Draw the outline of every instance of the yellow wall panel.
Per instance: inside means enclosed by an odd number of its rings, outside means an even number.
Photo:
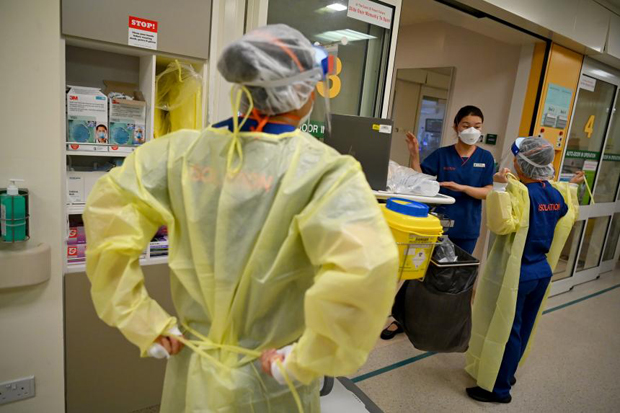
[[[552,44],[547,63],[546,72],[542,74],[546,46],[543,42],[535,46],[531,70],[525,102],[523,107],[522,116],[519,132],[521,136],[529,136],[536,103],[538,103],[534,131],[534,135],[541,135],[555,146],[556,152],[554,163],[557,176],[566,139],[568,128],[571,122],[572,112],[579,81],[584,56],[556,44]],[[549,84],[553,84],[571,90],[572,94],[567,122],[563,129],[542,126],[542,120]],[[540,99],[536,101],[537,92],[540,79],[544,74],[544,83]]]
[[[519,136],[524,137],[529,136],[531,124],[536,106],[536,100],[540,79],[543,75],[544,77],[543,68],[546,50],[546,43],[536,43],[532,57],[532,61],[525,99],[522,112],[522,117],[519,129]]]
[[[535,135],[542,134],[543,137],[553,144],[556,150],[556,154],[554,162],[554,166],[556,170],[556,179],[559,172],[559,168],[568,130],[571,120],[574,103],[584,56],[556,44],[553,44],[551,50],[547,67],[544,85],[539,104],[534,131]],[[550,127],[543,127],[541,122],[548,90],[549,84],[557,85],[572,90],[572,96],[566,126],[562,129]]]

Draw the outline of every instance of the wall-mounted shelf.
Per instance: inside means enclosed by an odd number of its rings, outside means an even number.
[[[65,155],[81,156],[104,157],[111,157],[122,158],[126,157],[132,153],[130,152],[109,152],[87,151],[77,151],[67,150]]]
[[[71,46],[88,49],[131,56],[142,57],[156,55],[158,58],[167,59],[166,64],[170,61],[177,59],[197,65],[203,65],[205,60],[191,56],[159,51],[154,51],[147,49],[138,48],[130,46],[108,43],[71,36],[65,36],[65,42],[67,46]]]
[[[2,277],[0,277],[0,289],[7,288],[13,288],[37,285],[50,279],[51,273],[51,249],[49,245],[41,243],[35,247],[22,249],[8,248],[4,248],[0,249],[0,268],[2,268]]]
[[[84,211],[85,207],[85,204],[69,204],[71,205],[67,205],[67,214],[70,215],[82,215]]]
[[[141,266],[160,265],[167,264],[168,260],[168,256],[161,256],[159,257],[155,257],[140,259]],[[74,273],[81,273],[86,271],[86,265],[83,261],[79,263],[68,263],[65,273],[67,274]]]
[[[65,85],[91,87],[104,89],[106,80],[135,84],[144,97],[146,108],[145,137],[147,142],[153,139],[156,92],[156,77],[176,58],[193,66],[196,72],[203,76],[202,106],[203,120],[206,109],[206,81],[207,65],[205,60],[184,57],[171,54],[96,41],[65,37],[65,64],[66,68]],[[77,143],[64,141],[67,179],[67,205],[65,209],[67,225],[67,237],[69,228],[83,227],[82,215],[85,207],[84,203],[71,203],[74,199],[85,200],[93,186],[89,183],[95,175],[84,177],[84,191],[81,197],[71,198],[70,190],[76,191],[79,186],[77,174],[73,174],[73,185],[69,184],[69,170],[76,172],[89,172],[81,175],[89,175],[90,171],[98,171],[111,164],[116,167],[120,166],[122,160],[133,152],[120,145],[120,150],[112,150],[113,144]],[[84,273],[86,268],[85,262],[71,262],[67,258],[77,258],[73,249],[70,256],[68,250],[64,273]],[[168,256],[150,256],[151,246],[146,251],[146,257],[140,260],[140,264],[145,266],[167,264]],[[161,245],[154,244],[153,249],[155,253],[163,252]],[[78,255],[83,256],[84,252],[81,248]],[[140,146],[126,147],[135,150]],[[97,145],[97,150],[93,150],[92,145]],[[66,137],[66,123],[64,133]],[[79,147],[69,145],[81,145]]]

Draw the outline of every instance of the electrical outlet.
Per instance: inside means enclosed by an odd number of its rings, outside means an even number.
[[[0,383],[0,405],[17,401],[33,397],[35,396],[35,380],[34,375],[26,378]]]

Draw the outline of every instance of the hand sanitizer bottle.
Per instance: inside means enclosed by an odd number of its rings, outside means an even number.
[[[11,183],[7,189],[6,193],[0,194],[0,215],[1,221],[0,230],[0,234],[3,241],[8,242],[22,241],[26,240],[26,202],[25,197],[19,194],[19,190],[15,183],[23,180],[13,179],[9,179]]]

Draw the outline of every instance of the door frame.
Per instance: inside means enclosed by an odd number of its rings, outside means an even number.
[[[579,244],[576,254],[575,260],[578,260],[582,249],[589,219],[610,216],[601,249],[601,255],[597,266],[586,270],[577,271],[577,266],[575,262],[569,277],[553,282],[550,295],[554,295],[571,290],[574,286],[597,279],[601,273],[609,271],[613,269],[620,253],[620,248],[617,247],[612,260],[603,261],[604,252],[610,236],[613,216],[616,212],[620,212],[620,202],[618,198],[620,184],[616,190],[615,201],[598,204],[591,204],[584,206],[580,206],[578,221],[585,221],[579,236]],[[611,103],[611,113],[607,125],[601,148],[601,155],[591,190],[595,192],[601,170],[605,148],[610,137],[611,126],[615,116],[619,116],[615,112],[616,105],[620,102],[620,71],[614,69],[590,58],[585,57],[580,76],[586,75],[600,81],[611,84],[616,87],[614,96]],[[573,127],[574,116],[581,88],[577,88],[572,110],[573,115],[567,134],[568,138]],[[562,170],[568,145],[568,141],[563,150],[562,159],[559,169]]]
[[[388,118],[388,112],[390,105],[391,92],[396,72],[395,61],[396,49],[398,38],[402,5],[402,0],[374,0],[380,3],[393,7],[394,13],[392,17],[392,25],[390,31],[390,40],[387,65],[384,71],[385,80],[382,89],[378,85],[376,101],[381,103],[379,112],[381,118]],[[244,13],[245,25],[245,30],[248,31],[267,24],[268,16],[269,0],[234,0],[237,1],[245,1],[247,8],[247,17]]]

